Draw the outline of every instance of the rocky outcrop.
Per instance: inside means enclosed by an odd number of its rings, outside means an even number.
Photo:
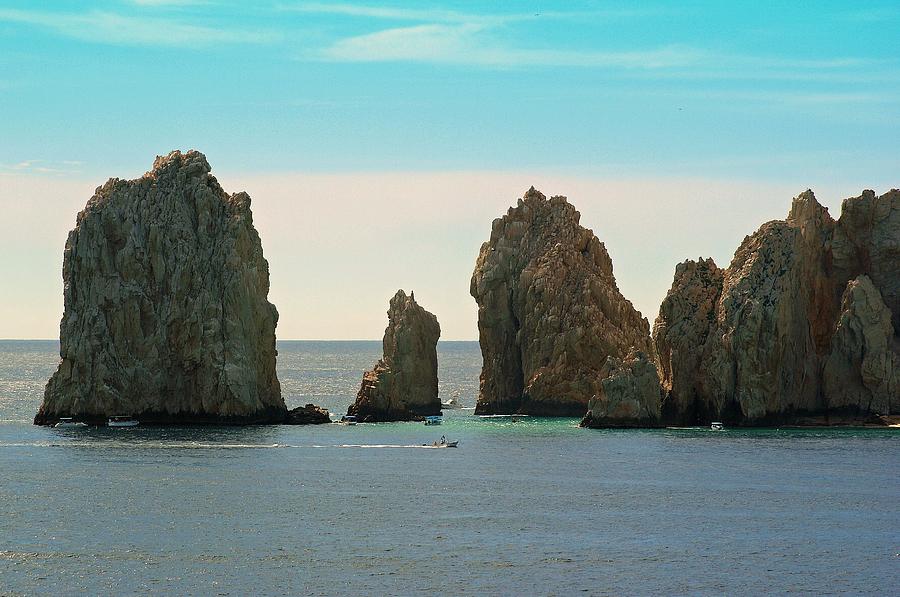
[[[609,254],[591,230],[579,226],[580,215],[564,196],[547,198],[532,187],[506,215],[493,222],[490,240],[482,245],[469,288],[478,305],[479,339],[484,360],[476,409],[477,414],[521,413],[548,416],[583,416],[593,395],[602,395],[603,366],[609,356],[621,360],[634,348],[652,355],[648,321],[618,291]]]
[[[437,362],[436,346],[440,335],[440,327],[435,316],[417,304],[412,291],[408,297],[403,290],[399,290],[390,301],[388,313],[389,322],[383,338],[383,357],[372,370],[365,372],[355,403],[349,407],[348,413],[365,422],[410,420],[424,416],[440,414],[441,404],[438,395]]]
[[[581,423],[583,427],[605,428],[626,427],[654,427],[660,424],[661,391],[660,380],[656,365],[646,353],[632,350],[624,360],[609,356],[600,372],[601,384],[600,392],[589,401],[588,410]]]
[[[317,406],[313,404],[308,404],[302,407],[297,407],[288,411],[285,423],[293,425],[324,424],[331,422],[330,415],[328,410]]]
[[[275,328],[279,314],[268,300],[269,270],[254,226],[247,193],[228,194],[222,189],[201,152],[174,152],[156,160],[151,171],[135,181],[112,179],[98,189],[79,216],[66,244],[63,267],[65,309],[60,328],[61,363],[49,381],[35,424],[46,424],[64,416],[99,422],[112,415],[130,415],[150,423],[230,422],[237,423],[283,421],[287,414],[275,368]]]
[[[716,308],[723,286],[723,270],[717,267],[713,260],[700,258],[696,261],[685,261],[677,266],[672,286],[661,305],[659,315],[654,323],[653,337],[657,355],[662,386],[666,397],[663,407],[663,418],[670,421],[689,422],[710,419],[717,407],[707,402],[700,368],[702,349],[715,326],[716,318]]]
[[[824,391],[829,411],[836,412],[846,411],[866,413],[897,413],[900,408],[900,351],[892,349],[895,333],[891,323],[891,312],[885,304],[880,293],[868,276],[862,275],[849,283],[843,295],[840,315],[836,324],[830,352],[824,366]]]
[[[870,191],[844,202],[842,216],[836,223],[809,190],[796,198],[786,220],[767,223],[742,243],[726,271],[717,270],[711,261],[680,264],[653,330],[664,388],[663,419],[671,424],[692,424],[720,420],[731,424],[758,425],[827,419],[831,415],[858,414],[861,422],[871,419],[871,415],[890,415],[897,407],[896,363],[900,354],[896,311],[892,310],[900,284],[900,192],[894,191],[878,198]]]

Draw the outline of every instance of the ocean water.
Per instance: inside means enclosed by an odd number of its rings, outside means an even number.
[[[1,341],[0,346],[0,594],[176,594],[180,595],[479,594],[529,595],[618,594],[897,594],[900,583],[900,434],[886,430],[692,430],[606,431],[578,429],[575,419],[532,419],[518,423],[478,419],[468,411],[449,411],[441,428],[412,423],[346,426],[55,430],[29,424],[57,359],[55,342]],[[363,371],[379,357],[379,342],[279,342],[279,374],[289,407],[314,402],[340,414],[353,399]],[[481,356],[476,343],[440,343],[442,399],[458,393],[463,404],[474,405]],[[461,441],[458,450],[422,448],[442,434]]]

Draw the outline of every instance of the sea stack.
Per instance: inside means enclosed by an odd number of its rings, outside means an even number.
[[[720,271],[711,260],[680,264],[654,327],[654,334],[665,394],[662,416],[672,424],[697,424],[717,420],[736,425],[764,425],[786,423],[867,422],[879,415],[897,415],[900,392],[900,191],[894,190],[878,198],[871,190],[844,202],[840,220],[834,221],[809,190],[795,198],[787,219],[767,223],[742,243],[728,268]]]
[[[250,197],[245,193],[227,194],[217,182],[203,153],[177,151],[156,159],[150,172],[135,180],[111,179],[95,191],[67,238],[63,262],[64,312],[60,328],[60,365],[47,384],[43,401],[34,423],[47,425],[64,416],[97,423],[112,415],[130,415],[148,423],[253,423],[285,421],[287,414],[275,368],[275,329],[279,314],[268,300],[269,272],[250,209]]]
[[[617,364],[605,365],[609,356],[623,362],[632,350],[653,356],[648,321],[621,295],[613,275],[613,264],[604,246],[591,231],[579,225],[580,213],[562,196],[547,198],[532,187],[504,217],[494,220],[490,240],[482,245],[469,288],[478,305],[479,337],[483,360],[476,414],[502,414],[519,413],[542,416],[584,416],[592,397],[604,395],[602,381]],[[657,405],[636,412],[655,412]]]
[[[436,344],[440,336],[440,327],[435,316],[417,304],[412,291],[408,296],[403,290],[399,290],[390,301],[388,313],[388,324],[383,339],[383,356],[373,369],[365,372],[355,403],[349,407],[348,413],[365,422],[407,421],[430,415],[440,415],[441,405],[438,395],[437,360]]]

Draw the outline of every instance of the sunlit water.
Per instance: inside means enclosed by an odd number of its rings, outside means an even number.
[[[0,594],[412,594],[604,594],[645,593],[756,594],[766,592],[896,594],[900,576],[899,435],[879,430],[582,431],[572,419],[532,419],[518,423],[477,419],[468,411],[449,411],[441,428],[412,423],[346,426],[57,430],[31,426],[45,381],[57,363],[55,342],[0,342]],[[288,407],[314,402],[340,414],[352,400],[364,370],[380,356],[379,342],[279,342],[279,373]],[[457,393],[464,404],[473,406],[481,357],[476,343],[442,343],[439,348],[442,399]],[[461,441],[459,449],[423,449],[442,434]]]

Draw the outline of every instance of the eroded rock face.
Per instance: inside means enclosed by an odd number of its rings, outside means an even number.
[[[677,266],[672,286],[661,305],[659,315],[654,324],[653,335],[665,398],[662,415],[665,419],[686,424],[709,419],[717,407],[706,400],[700,368],[702,349],[716,323],[716,306],[722,290],[724,272],[710,259],[701,258],[697,261],[685,261]]]
[[[437,360],[436,347],[440,334],[440,327],[435,316],[417,304],[412,291],[408,297],[403,290],[399,290],[390,302],[388,313],[389,322],[383,339],[383,357],[372,370],[365,372],[355,403],[348,408],[348,415],[354,415],[364,422],[409,420],[423,416],[440,414],[441,404],[438,395]]]
[[[579,226],[580,215],[564,196],[547,198],[533,188],[504,216],[494,221],[490,240],[482,245],[469,290],[478,304],[479,336],[483,359],[477,414],[521,413],[550,416],[583,416],[590,398],[602,392],[602,368],[608,356],[623,359],[633,347],[652,355],[648,321],[618,292],[609,255],[592,231]]]
[[[833,414],[890,415],[897,407],[896,363],[900,360],[900,338],[892,305],[900,284],[900,192],[894,191],[878,198],[870,191],[844,202],[842,216],[836,223],[809,190],[795,199],[787,220],[769,222],[745,239],[719,281],[711,267],[680,264],[672,289],[661,308],[654,334],[665,391],[663,418],[673,424],[707,423],[717,419],[733,424],[760,425],[828,417]],[[708,302],[718,294],[711,309]]]
[[[862,275],[848,283],[842,298],[841,311],[835,327],[831,351],[824,366],[824,387],[828,410],[888,414],[897,412],[900,400],[900,351],[893,350],[894,332],[891,322],[891,312],[885,304],[880,293],[868,276]]]
[[[601,391],[589,401],[588,410],[580,426],[601,428],[618,427],[654,427],[660,424],[661,391],[660,380],[656,365],[650,357],[644,352],[632,350],[624,359],[609,356],[600,372],[601,382]]]
[[[210,173],[210,166],[201,152],[175,152],[156,160],[151,171],[138,180],[109,179],[86,204],[67,240],[63,268],[65,309],[60,330],[62,362],[49,381],[35,424],[50,423],[62,416],[98,421],[113,415],[132,415],[144,422],[254,422],[283,420],[287,414],[275,368],[275,328],[279,313],[268,301],[269,271],[251,215],[249,196],[245,193],[227,194]]]

